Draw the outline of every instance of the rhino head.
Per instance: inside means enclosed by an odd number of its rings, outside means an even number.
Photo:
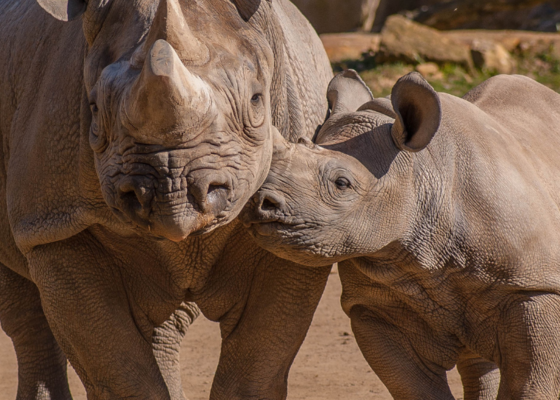
[[[260,1],[242,0],[231,2],[213,1],[202,4],[189,0],[145,0],[130,4],[129,0],[89,1],[38,0],[43,7],[58,19],[68,20],[83,14],[84,31],[89,47],[85,68],[85,82],[89,95],[91,118],[89,138],[103,197],[115,215],[123,222],[142,233],[179,241],[194,233],[205,233],[234,219],[247,201],[263,182],[269,169],[272,152],[272,133],[270,89],[274,64],[273,53],[268,43],[246,22],[258,9]],[[117,51],[97,50],[114,46],[111,41],[126,41],[126,35],[139,38],[128,42]],[[232,21],[223,23],[226,12]]]
[[[373,99],[369,90],[354,71],[346,71],[333,78],[328,90],[331,114],[317,135],[319,145],[302,138],[299,143],[289,143],[279,136],[275,138],[273,161],[268,178],[248,205],[241,218],[260,245],[280,257],[311,266],[324,266],[351,258],[370,255],[405,236],[419,203],[414,180],[414,154],[426,148],[438,130],[441,119],[441,107],[439,97],[432,87],[416,72],[400,79],[393,88],[391,99]]]

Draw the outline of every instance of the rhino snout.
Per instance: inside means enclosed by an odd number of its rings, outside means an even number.
[[[150,178],[132,176],[120,181],[117,187],[117,193],[119,202],[123,212],[129,215],[137,215],[142,218],[147,218],[150,212],[154,195],[153,183]]]
[[[261,189],[252,197],[251,206],[246,207],[244,211],[240,216],[243,223],[246,227],[250,227],[253,224],[259,224],[279,221],[285,213],[285,200],[283,196],[276,192]]]
[[[125,221],[131,221],[139,227],[147,230],[154,235],[167,238],[176,241],[182,240],[190,234],[198,231],[202,227],[217,218],[223,218],[232,201],[232,186],[231,179],[220,171],[212,172],[205,170],[199,170],[188,176],[185,185],[180,184],[177,179],[172,184],[168,182],[163,183],[150,176],[142,176],[136,175],[126,176],[116,183],[116,202],[111,206],[116,215]]]
[[[258,204],[257,211],[263,215],[282,213],[285,205],[285,201],[283,197],[276,192],[266,191],[266,190],[258,193]]]
[[[218,172],[214,173],[208,173],[199,177],[193,173],[188,179],[188,189],[194,198],[200,210],[205,213],[211,213],[217,216],[224,211],[227,207],[231,197],[231,183],[227,176]]]

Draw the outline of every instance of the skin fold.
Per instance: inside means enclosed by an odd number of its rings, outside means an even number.
[[[68,359],[86,387],[89,399],[185,399],[181,387],[178,352],[181,339],[199,313],[220,324],[223,343],[210,399],[286,399],[288,370],[304,338],[331,268],[305,269],[259,248],[236,217],[264,180],[270,167],[274,134],[293,141],[302,130],[313,135],[325,116],[324,90],[332,76],[328,59],[314,30],[289,1],[223,0],[6,0],[0,4],[0,161],[0,322],[16,348],[19,372],[18,399],[70,399],[65,367]]]
[[[560,95],[528,78],[520,76],[498,76],[490,79],[460,98],[436,92],[417,72],[399,79],[390,98],[374,99],[355,71],[347,71],[334,77],[328,91],[331,114],[316,137],[317,145],[303,137],[298,144],[288,143],[277,135],[272,168],[267,179],[241,217],[260,245],[277,255],[302,264],[319,267],[338,261],[343,290],[342,303],[365,358],[396,399],[452,399],[445,372],[457,365],[464,384],[464,399],[557,399],[560,392],[560,246]]]

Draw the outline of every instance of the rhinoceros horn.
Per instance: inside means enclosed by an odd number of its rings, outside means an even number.
[[[239,13],[244,20],[248,21],[258,9],[262,0],[233,0],[233,1],[237,8]]]
[[[209,48],[194,36],[184,17],[179,0],[161,0],[158,7],[154,19],[143,46],[134,54],[131,63],[137,67],[141,67],[147,55],[154,43],[158,40],[162,39],[168,42],[175,50],[179,58],[184,62],[191,65],[201,65],[207,62],[209,58]]]
[[[162,144],[168,143],[169,134],[181,141],[188,140],[186,136],[193,127],[199,126],[207,119],[211,103],[211,89],[202,79],[192,73],[187,69],[170,43],[162,39],[158,39],[151,48],[146,58],[142,71],[132,87],[126,105],[126,113],[131,125],[148,137],[139,138],[149,143]]]

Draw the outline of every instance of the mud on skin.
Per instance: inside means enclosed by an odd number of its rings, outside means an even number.
[[[242,214],[242,220],[260,245],[283,258],[311,266],[323,266],[337,261],[343,286],[342,306],[349,317],[360,348],[373,369],[396,399],[452,399],[445,372],[457,365],[464,384],[464,399],[557,399],[560,392],[560,226],[560,95],[528,78],[519,76],[498,76],[490,79],[460,98],[436,92],[417,72],[401,78],[394,87],[390,98],[374,99],[355,71],[346,71],[336,76],[329,85],[328,96],[331,114],[319,133],[315,144],[304,138],[296,145],[276,136],[272,167],[267,179]]]

